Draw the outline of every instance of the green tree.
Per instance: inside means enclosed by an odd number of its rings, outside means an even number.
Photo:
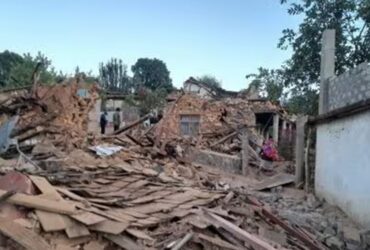
[[[23,58],[21,62],[13,65],[10,71],[9,78],[9,86],[21,86],[28,85],[32,83],[32,75],[38,63],[41,63],[41,66],[39,70],[40,77],[39,78],[39,82],[45,84],[50,84],[54,82],[57,74],[51,66],[51,60],[44,55],[40,52],[34,57],[28,53],[23,55]]]
[[[123,93],[128,94],[132,92],[132,82],[131,78],[127,75],[127,65],[123,64],[121,59],[112,58],[111,60],[106,63],[100,63],[99,70],[99,77],[100,83],[104,89],[112,91],[118,91]]]
[[[166,89],[162,88],[156,89],[157,90],[153,90],[146,88],[142,88],[138,91],[139,99],[138,106],[140,111],[142,115],[146,114],[154,110],[154,109],[161,108],[165,105],[166,100],[165,97],[166,97],[168,93]]]
[[[246,75],[246,78],[249,79],[251,78],[251,82],[249,84],[250,88],[252,86],[258,90],[260,94],[270,100],[275,101],[279,101],[282,97],[284,89],[284,84],[283,75],[281,70],[272,70],[260,67],[257,74],[250,74]]]
[[[222,84],[220,80],[211,75],[204,75],[200,77],[195,78],[199,81],[207,85],[208,87],[213,88],[221,88]]]
[[[142,86],[149,89],[153,90],[160,89],[158,88],[165,89],[168,93],[173,89],[172,80],[170,77],[170,73],[165,63],[159,59],[153,58],[155,59],[145,58],[140,58],[131,68],[134,75],[133,79],[136,86]]]
[[[287,108],[288,112],[298,114],[305,114],[314,115],[317,113],[318,107],[318,100],[319,96],[317,92],[317,91],[310,89],[305,91],[303,92],[305,93],[300,93],[295,90],[294,90],[290,93],[290,97],[283,104],[285,108]]]
[[[8,85],[9,85],[11,69],[16,65],[23,62],[23,58],[19,54],[5,50],[4,52],[0,53],[0,86],[4,87]]]
[[[299,89],[299,91],[312,91],[312,87],[317,87],[319,82],[320,64],[321,37],[325,29],[335,29],[336,33],[336,65],[335,69],[337,74],[343,73],[345,70],[370,59],[370,1],[365,0],[281,0],[281,4],[288,4],[288,14],[293,15],[299,15],[303,17],[303,21],[299,26],[298,30],[288,29],[283,29],[283,35],[279,42],[278,47],[282,49],[291,48],[294,52],[283,68],[285,76],[285,84]]]

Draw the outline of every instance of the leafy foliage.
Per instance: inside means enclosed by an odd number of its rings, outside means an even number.
[[[259,88],[268,98],[273,100],[279,98],[280,94],[284,92],[287,94],[283,96],[284,105],[286,105],[291,112],[296,113],[317,114],[318,106],[318,91],[320,72],[320,62],[321,40],[324,30],[329,29],[335,29],[336,33],[336,61],[335,70],[336,74],[340,74],[362,62],[370,60],[370,0],[282,0],[279,2],[288,6],[287,10],[288,14],[302,16],[303,20],[297,30],[287,28],[282,31],[282,36],[278,44],[279,49],[286,49],[290,48],[293,52],[291,58],[278,70],[259,69],[258,74],[251,74],[246,77],[253,77],[251,85]]]
[[[10,72],[12,68],[13,67],[18,64],[22,62],[23,62],[23,57],[18,54],[7,50],[1,53],[0,54],[0,86],[4,86],[8,85],[10,78]]]
[[[139,58],[135,64],[131,68],[134,75],[133,78],[135,85],[147,88],[153,91],[160,88],[165,89],[168,93],[173,89],[172,80],[170,77],[170,73],[167,68],[166,64],[162,61],[156,58],[152,59],[148,58]]]
[[[28,53],[23,55],[22,61],[13,65],[9,73],[9,77],[7,85],[12,86],[22,86],[31,84],[31,78],[36,66],[40,61],[41,67],[39,71],[40,75],[39,81],[45,84],[49,84],[53,83],[55,79],[57,74],[51,66],[51,60],[44,55],[39,51],[35,57]]]
[[[142,88],[139,92],[139,99],[138,106],[140,111],[143,115],[148,113],[154,110],[154,109],[161,108],[165,105],[165,98],[168,94],[166,89],[162,88],[160,88],[156,90],[151,90],[146,88]]]
[[[270,100],[275,101],[279,101],[282,97],[284,88],[283,81],[283,76],[281,70],[271,70],[261,67],[260,67],[257,74],[248,74],[246,77],[247,79],[252,78],[252,79],[249,85],[254,87],[258,90],[260,94]]]
[[[320,70],[320,61],[321,39],[324,29],[335,29],[336,33],[336,67],[335,69],[337,74],[343,73],[345,70],[370,59],[370,10],[370,1],[364,0],[328,0],[324,1],[320,0],[281,0],[281,4],[288,4],[288,13],[291,15],[301,15],[304,17],[303,21],[299,26],[298,30],[286,29],[283,30],[283,35],[279,42],[278,47],[282,49],[292,48],[293,55],[283,68],[285,76],[285,85],[293,86],[303,91],[310,91],[311,87],[318,86]]]
[[[296,114],[301,113],[306,114],[313,115],[317,114],[318,108],[318,102],[319,96],[317,91],[311,89],[301,93],[297,93],[297,92],[293,90],[289,99],[284,103],[283,104],[287,109],[290,113],[294,113]]]
[[[204,75],[200,77],[195,78],[199,81],[207,85],[208,87],[213,88],[221,88],[222,85],[220,80],[211,75]]]
[[[131,78],[127,75],[127,65],[123,64],[121,59],[113,58],[105,64],[101,62],[99,69],[99,79],[101,84],[104,89],[112,91],[118,91],[123,93],[128,94],[132,92],[132,82]]]

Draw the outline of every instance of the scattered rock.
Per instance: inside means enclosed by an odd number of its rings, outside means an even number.
[[[350,226],[344,226],[342,229],[343,237],[345,241],[351,244],[359,245],[361,242],[361,236],[358,229]]]
[[[326,242],[327,246],[332,250],[339,250],[343,249],[344,245],[344,241],[343,243],[338,237],[332,236],[328,238],[327,238],[325,242]]]

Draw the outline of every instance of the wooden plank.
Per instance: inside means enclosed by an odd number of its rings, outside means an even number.
[[[141,214],[149,214],[171,209],[177,206],[177,204],[165,203],[150,203],[148,204],[142,205],[134,207],[126,208],[121,211],[124,212],[137,212]]]
[[[113,132],[112,135],[116,135],[126,131],[140,124],[146,120],[150,117],[150,114],[148,114],[135,121]]]
[[[65,202],[56,201],[40,198],[36,196],[29,195],[18,193],[8,198],[6,202],[17,205],[41,210],[51,212],[65,214],[74,214],[76,211],[74,204],[69,203]],[[0,190],[0,195],[2,195],[7,192],[3,190]]]
[[[148,216],[148,215],[141,213],[138,212],[134,210],[129,210],[119,209],[116,211],[120,211],[118,212],[134,217],[140,219],[147,218]]]
[[[89,227],[89,229],[100,232],[113,234],[116,235],[122,233],[129,225],[128,223],[118,222],[110,220],[106,220],[99,223],[93,225]]]
[[[137,189],[142,187],[149,183],[149,181],[144,179],[143,180],[139,180],[130,184],[124,188],[131,189]]]
[[[84,245],[83,249],[86,250],[102,250],[106,248],[106,244],[103,243],[99,241],[95,240],[91,241],[88,244]]]
[[[59,214],[40,210],[36,210],[35,212],[39,219],[40,223],[42,227],[45,232],[51,232],[65,230],[66,226],[64,222],[63,216]],[[41,197],[46,199],[63,201],[61,196],[51,184],[43,177],[30,175],[29,177],[36,186],[43,194]]]
[[[72,218],[84,224],[85,225],[92,225],[103,221],[107,219],[94,213],[88,212],[82,212],[78,214],[71,215],[71,219]]]
[[[73,220],[68,217],[65,216],[64,218],[64,222],[66,226],[66,227],[65,231],[68,237],[68,238],[72,239],[73,238],[77,238],[86,236],[90,235],[90,233],[87,227],[84,225]]]
[[[173,191],[171,190],[167,191],[161,191],[154,193],[150,194],[150,195],[138,198],[129,202],[132,204],[136,204],[145,203],[162,198],[167,196],[173,193]]]
[[[40,210],[36,210],[35,212],[39,220],[42,227],[45,232],[52,232],[64,230],[66,227],[66,226],[62,217],[60,214],[53,213]]]
[[[217,226],[220,226],[231,233],[236,237],[244,241],[249,245],[255,249],[258,250],[274,250],[275,248],[271,245],[258,237],[249,233],[245,231],[228,221],[219,216],[204,210],[205,215],[209,216],[211,221],[216,221]]]
[[[77,249],[71,246],[60,244],[58,244],[55,249],[56,250],[74,250]]]
[[[31,230],[27,229],[20,225],[12,221],[0,221],[0,231],[1,233],[15,241],[22,246],[27,249],[32,250],[47,250],[51,249],[51,248],[44,239],[37,234]]]
[[[188,233],[178,242],[170,249],[172,250],[179,250],[191,240],[194,234],[193,232],[190,232]]]
[[[147,240],[152,241],[154,241],[154,239],[148,235],[146,234],[141,230],[133,229],[134,228],[129,228],[125,230],[127,231],[126,232],[139,239]]]
[[[72,192],[71,192],[68,190],[63,188],[57,187],[56,186],[56,190],[60,193],[64,195],[73,200],[78,201],[82,201],[82,202],[86,201],[85,199],[80,196],[77,195]]]
[[[249,147],[248,133],[246,128],[245,127],[242,131],[241,137],[242,145],[241,153],[242,165],[242,173],[245,177],[250,171],[249,170],[249,162],[248,145]]]
[[[117,245],[124,249],[131,250],[140,250],[144,249],[143,247],[139,245],[128,237],[124,235],[113,235],[105,234],[104,237]]]
[[[257,191],[261,191],[266,189],[270,189],[274,187],[285,185],[294,182],[295,178],[295,176],[288,174],[284,173],[280,173],[270,178],[265,179],[256,185],[253,189]]]
[[[56,200],[61,200],[62,198],[61,196],[51,184],[43,177],[39,176],[30,175],[28,176],[31,180],[41,192],[41,193],[45,194],[49,194],[53,196]]]
[[[111,219],[115,221],[126,222],[124,223],[129,223],[130,221],[125,215],[121,216],[121,214],[114,211],[104,211],[97,209],[93,207],[86,208],[86,207],[79,206],[82,210],[90,212],[101,216],[107,218]]]
[[[210,148],[214,148],[213,147],[226,141],[229,139],[230,139],[238,134],[238,133],[239,132],[235,131],[231,133],[222,138],[214,143],[210,145]]]
[[[197,235],[198,238],[206,241],[212,243],[210,244],[216,245],[222,248],[223,249],[242,250],[244,249],[230,243],[219,238],[212,237],[199,233]]]
[[[34,226],[30,219],[20,218],[13,220],[13,222],[17,223],[24,227],[29,229],[33,229],[34,227]],[[33,222],[35,222],[34,220]]]
[[[307,246],[310,248],[308,249],[316,250],[325,249],[322,244],[318,241],[312,238],[306,233],[305,234],[304,229],[296,225],[293,227],[288,224],[281,219],[266,208],[262,206],[260,213],[263,217],[266,217],[278,225],[282,227],[285,231],[298,239]]]
[[[91,236],[80,237],[74,238],[69,238],[64,234],[55,234],[51,237],[50,238],[50,244],[53,245],[58,245],[58,244],[62,245],[75,246],[88,243],[88,242],[92,240]]]

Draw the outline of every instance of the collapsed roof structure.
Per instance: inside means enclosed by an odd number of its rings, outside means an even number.
[[[201,164],[197,164],[193,155],[183,152],[186,146],[198,153],[205,150],[217,150],[213,154],[218,161],[228,160],[238,165],[246,149],[250,156],[248,169],[261,163],[254,144],[263,135],[258,130],[256,112],[258,102],[240,98],[226,98],[206,100],[189,93],[184,93],[168,104],[162,120],[153,127],[146,128],[141,124],[148,116],[123,126],[117,133],[104,136],[88,133],[88,126],[98,95],[94,85],[83,85],[73,79],[65,84],[50,86],[39,86],[32,97],[27,89],[6,94],[0,105],[3,126],[14,115],[19,115],[10,138],[19,142],[17,151],[9,154],[10,148],[1,155],[7,159],[0,159],[0,245],[6,249],[95,249],[277,249],[324,249],[336,243],[331,236],[322,240],[321,231],[317,229],[325,219],[323,211],[319,211],[312,198],[299,198],[297,202],[279,203],[278,193],[262,194],[254,190],[268,190],[291,182],[291,178],[284,167],[267,169],[276,175],[261,182],[242,176],[217,171]],[[297,222],[287,217],[281,218],[278,214],[301,205],[305,201],[311,210],[306,213],[313,216],[302,222]],[[241,131],[249,129],[248,136],[249,142],[245,145]],[[282,114],[279,106],[273,105],[276,113]],[[270,102],[262,101],[267,108]]]

